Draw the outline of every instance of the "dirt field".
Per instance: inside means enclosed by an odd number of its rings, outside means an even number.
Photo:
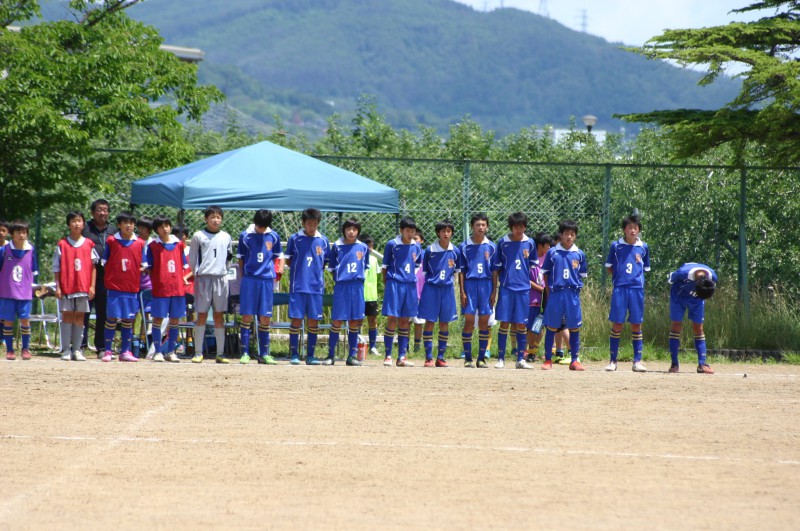
[[[383,368],[374,358],[363,368],[331,367],[189,364],[69,362],[39,356],[30,361],[0,362],[0,388],[6,403],[0,415],[0,529],[109,528],[446,528],[607,528],[690,528],[797,529],[800,525],[800,367],[761,365],[715,365],[716,376],[697,375],[689,364],[677,375],[665,374],[666,365],[651,361],[648,374],[633,374],[625,363],[617,373],[604,373],[600,364],[590,364],[585,373],[571,373],[562,365],[551,372],[465,369]]]

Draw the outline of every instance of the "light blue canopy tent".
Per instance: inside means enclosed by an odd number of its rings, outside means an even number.
[[[265,141],[256,144],[220,154],[135,181],[132,185],[131,205],[152,204],[187,209],[203,209],[211,204],[234,210],[254,210],[263,208],[280,211],[300,211],[306,208],[316,208],[322,211],[343,212],[377,212],[398,213],[398,191],[359,175],[286,148]]]

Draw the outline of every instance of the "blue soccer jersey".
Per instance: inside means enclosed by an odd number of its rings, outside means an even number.
[[[537,248],[535,242],[526,235],[519,241],[512,241],[509,234],[497,241],[497,252],[492,266],[494,270],[500,270],[499,279],[500,286],[512,291],[530,291],[530,268],[538,264]]]
[[[322,294],[324,289],[323,271],[329,255],[329,240],[318,232],[313,236],[307,236],[302,230],[289,237],[284,255],[290,262],[290,292],[295,293]]]
[[[650,271],[650,255],[648,245],[639,239],[633,244],[627,243],[622,238],[611,244],[605,267],[611,268],[612,279],[614,287],[643,288],[645,283],[644,272]]]
[[[547,252],[542,267],[542,273],[546,278],[547,287],[551,290],[556,291],[567,289],[581,289],[583,285],[583,278],[588,277],[587,261],[585,253],[574,245],[568,250],[558,244]]]
[[[477,244],[472,242],[471,237],[459,245],[460,257],[459,267],[466,280],[492,279],[492,263],[497,253],[497,246],[487,238]]]
[[[403,283],[416,283],[416,268],[421,265],[422,251],[421,247],[417,242],[413,241],[408,244],[404,244],[399,236],[388,242],[385,248],[382,267],[386,272],[386,278]]]
[[[436,241],[423,252],[422,262],[422,266],[425,276],[425,283],[437,286],[452,286],[454,283],[454,274],[460,271],[459,263],[461,262],[459,250],[451,243],[447,249],[442,248]]]
[[[243,263],[243,275],[264,279],[275,279],[274,259],[282,256],[282,248],[279,234],[268,227],[264,233],[257,233],[253,224],[240,234],[237,252],[237,256]]]
[[[369,267],[369,250],[366,244],[357,240],[352,244],[347,244],[340,237],[331,247],[328,265],[328,270],[331,271],[336,282],[364,281],[366,275],[366,271]]]
[[[695,291],[695,285],[696,273],[699,271],[705,271],[714,282],[718,282],[718,278],[716,272],[708,266],[703,264],[690,262],[683,265],[677,270],[669,274],[668,281],[671,285],[671,295],[681,297],[697,297]]]

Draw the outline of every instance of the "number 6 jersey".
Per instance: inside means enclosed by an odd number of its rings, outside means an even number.
[[[169,240],[166,244],[158,237],[147,245],[145,267],[151,269],[152,293],[154,297],[165,298],[163,297],[185,296],[185,286],[183,278],[189,268],[184,251],[184,246],[176,236],[170,235]]]

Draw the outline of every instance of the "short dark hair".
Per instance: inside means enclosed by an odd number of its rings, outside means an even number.
[[[440,231],[449,228],[451,232],[455,232],[455,228],[453,222],[447,219],[440,221],[435,225],[435,232],[438,237]]]
[[[147,228],[147,229],[152,231],[153,229],[153,219],[147,216],[141,216],[136,222],[136,224],[137,228],[142,227]]]
[[[9,233],[13,236],[14,232],[20,231],[24,231],[29,232],[29,224],[27,221],[20,219],[16,219],[11,222],[9,228]]]
[[[116,223],[118,224],[124,221],[136,222],[136,218],[131,212],[127,211],[121,211],[116,217]]]
[[[426,239],[424,233],[419,227],[415,228],[415,235],[419,236],[422,241],[424,242]]]
[[[488,225],[489,223],[487,214],[483,212],[479,212],[474,214],[473,214],[470,220],[470,227],[472,227],[473,226],[475,222],[480,220],[485,221]]]
[[[153,231],[157,231],[161,226],[166,225],[173,226],[170,220],[167,216],[163,215],[158,215],[153,218],[151,226]]]
[[[642,230],[642,226],[641,221],[639,215],[631,214],[623,219],[622,222],[621,228],[624,230],[628,225],[632,224],[637,226],[640,231]]]
[[[404,217],[400,219],[399,226],[401,230],[409,228],[417,229],[417,225],[415,221],[412,217],[408,216],[404,216]]]
[[[184,226],[180,229],[180,231],[181,235],[187,237],[190,235],[190,231],[188,227]]]
[[[76,210],[72,210],[67,213],[66,218],[66,225],[69,226],[72,220],[79,217],[85,222],[85,217],[81,211]]]
[[[110,205],[108,201],[104,199],[98,199],[92,202],[90,207],[92,212],[96,211],[98,206],[103,206],[110,207]]]
[[[218,214],[221,216],[220,217],[224,218],[224,214],[222,208],[216,205],[209,205],[204,211],[204,218],[208,219],[207,218],[211,215],[214,214]]]
[[[548,245],[552,247],[554,243],[552,236],[546,232],[539,232],[534,236],[534,240],[537,245]]]
[[[356,228],[358,232],[357,237],[361,234],[361,223],[357,219],[353,218],[349,218],[343,222],[341,231],[343,236],[345,229],[352,227]]]
[[[716,284],[710,277],[706,275],[699,278],[695,280],[695,292],[698,298],[703,300],[708,299],[713,296],[715,292]]]
[[[309,220],[316,221],[320,222],[322,218],[322,214],[320,210],[315,208],[308,208],[302,211],[301,218],[302,222],[305,222]]]
[[[520,211],[512,213],[507,219],[509,229],[516,225],[522,225],[527,229],[528,221],[528,216],[523,212]]]
[[[373,237],[369,234],[367,233],[363,233],[359,235],[360,242],[361,241],[367,245],[374,245],[375,242]]]
[[[578,226],[576,222],[570,219],[566,219],[559,222],[558,233],[562,235],[564,231],[570,230],[574,232],[577,237],[578,231]]]
[[[4,220],[0,220],[0,226],[5,227],[10,233],[10,224],[8,221]]]
[[[273,218],[272,211],[265,209],[259,209],[254,213],[253,221],[256,226],[266,228],[271,226]]]

